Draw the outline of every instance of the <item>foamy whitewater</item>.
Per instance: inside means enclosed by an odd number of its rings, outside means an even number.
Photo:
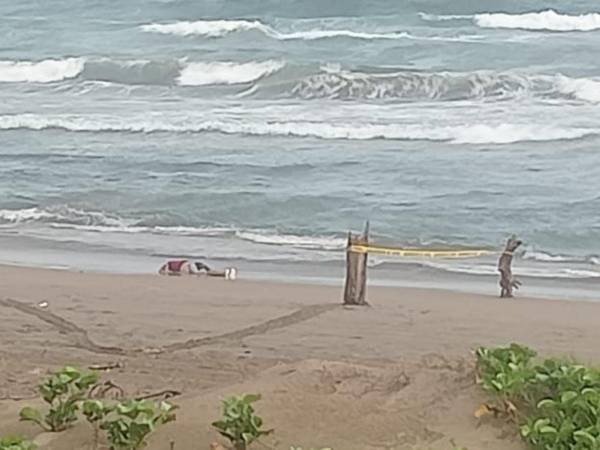
[[[163,258],[183,256],[221,264],[237,264],[250,271],[255,263],[275,272],[339,273],[347,230],[359,230],[369,218],[374,241],[390,245],[480,247],[498,250],[508,235],[515,233],[526,242],[515,263],[515,272],[531,279],[594,283],[600,276],[600,61],[595,56],[600,44],[600,7],[590,0],[552,4],[537,1],[423,2],[401,6],[390,0],[379,0],[359,5],[352,2],[210,2],[139,0],[110,4],[60,0],[47,6],[33,1],[0,3],[0,143],[0,262],[76,267],[95,260],[88,268],[110,269],[116,261],[145,261],[151,269]],[[482,278],[496,274],[496,255],[471,260],[445,261],[372,256],[368,261],[375,279],[404,279],[426,273]]]

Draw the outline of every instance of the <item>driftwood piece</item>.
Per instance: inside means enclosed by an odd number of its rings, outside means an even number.
[[[103,364],[96,364],[88,366],[88,369],[92,370],[101,371],[108,371],[119,368],[123,368],[124,364],[123,363],[119,361],[119,362],[112,363],[101,365]]]
[[[100,399],[111,398],[117,399],[125,397],[125,392],[123,388],[110,380],[107,380],[92,387],[89,394],[91,398],[96,398]],[[166,389],[158,392],[143,395],[135,397],[137,401],[159,398],[164,400],[181,395],[181,391],[170,389]]]
[[[507,241],[505,249],[501,255],[498,264],[498,269],[500,273],[500,285],[501,289],[500,298],[509,298],[513,297],[513,289],[519,289],[519,287],[522,283],[514,278],[512,274],[512,268],[511,268],[514,251],[523,243],[519,240],[513,235]]]
[[[181,391],[167,389],[162,391],[145,395],[136,397],[136,400],[141,401],[139,400],[144,400],[156,398],[161,398],[164,400],[177,396],[181,395]]]
[[[368,305],[366,298],[367,266],[368,253],[359,253],[351,251],[352,245],[368,245],[369,222],[367,222],[362,236],[356,237],[349,233],[346,254],[346,277],[344,293],[344,305],[356,305],[363,306]]]

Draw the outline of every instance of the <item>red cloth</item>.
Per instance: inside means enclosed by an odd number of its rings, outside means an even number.
[[[186,260],[172,260],[174,261],[169,261],[167,264],[168,270],[171,272],[181,272],[181,269],[183,265],[188,261]]]

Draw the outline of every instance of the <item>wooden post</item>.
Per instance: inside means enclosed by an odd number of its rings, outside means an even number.
[[[513,297],[513,289],[519,289],[519,287],[522,283],[514,278],[512,274],[512,270],[511,266],[514,252],[523,242],[519,240],[513,235],[507,241],[505,249],[499,259],[498,268],[501,277],[500,282],[501,291],[500,296],[502,298],[509,298]]]
[[[368,305],[366,298],[367,266],[368,253],[359,253],[351,251],[352,245],[368,245],[369,222],[367,221],[363,235],[355,237],[349,232],[346,253],[346,275],[343,304],[346,305],[356,305],[363,306]]]

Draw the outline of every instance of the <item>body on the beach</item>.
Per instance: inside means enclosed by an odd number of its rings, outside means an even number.
[[[203,263],[198,261],[191,261],[184,259],[177,260],[171,260],[162,265],[158,272],[161,275],[173,276],[192,275],[198,276],[203,275],[224,278],[232,280],[236,278],[237,274],[237,269],[233,268],[227,268],[223,270],[215,270]]]

